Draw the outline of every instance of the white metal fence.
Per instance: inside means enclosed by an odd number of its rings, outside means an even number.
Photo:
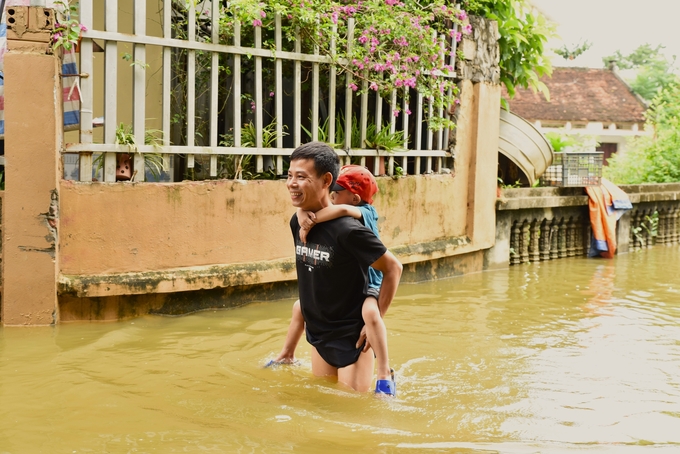
[[[80,0],[80,20],[87,28],[79,48],[80,56],[81,123],[78,143],[66,144],[64,153],[78,153],[79,181],[92,181],[94,156],[101,154],[104,181],[116,181],[116,153],[130,153],[130,147],[116,143],[121,88],[132,91],[132,131],[137,144],[134,160],[134,168],[144,168],[144,154],[161,154],[166,165],[172,161],[192,170],[199,159],[204,163],[206,178],[218,177],[219,159],[252,155],[257,173],[270,168],[272,174],[283,175],[285,159],[302,142],[321,139],[335,144],[339,136],[336,123],[344,129],[344,139],[337,152],[345,160],[369,165],[375,174],[381,173],[379,157],[384,157],[385,173],[393,175],[398,165],[403,173],[420,173],[441,170],[450,155],[448,130],[434,131],[428,127],[427,100],[415,92],[407,105],[395,91],[390,99],[383,99],[365,89],[355,93],[350,87],[352,76],[338,73],[330,57],[319,54],[318,49],[304,53],[297,39],[292,50],[283,46],[281,16],[276,17],[274,34],[275,49],[263,48],[263,28],[235,26],[232,43],[220,43],[219,28],[219,10],[209,0],[181,2],[185,16],[179,18],[175,2],[159,0],[159,11],[150,11],[162,25],[162,36],[147,34],[147,0],[133,0],[132,33],[119,32],[119,0],[106,0],[95,16],[94,0]],[[351,129],[354,120],[363,145],[371,122],[378,131],[382,128],[404,132],[403,151],[393,153],[352,146]],[[153,100],[148,97],[147,48],[162,48],[162,100]],[[160,141],[153,145],[145,143],[147,111],[150,104],[160,104],[162,113]],[[117,76],[121,64],[132,66],[132,84],[122,88]],[[102,143],[93,143],[93,116],[104,117]],[[242,131],[243,120],[252,121],[253,141],[245,146]],[[178,89],[186,101],[180,116],[171,100]],[[98,46],[104,49],[103,71],[95,69],[94,52]],[[207,82],[208,96],[196,94],[197,74]],[[132,64],[121,60],[120,46],[132,47]],[[178,63],[186,79],[185,85],[178,88],[176,79]],[[93,112],[95,96],[103,98],[103,112]],[[104,78],[103,93],[95,93],[96,78]],[[200,96],[208,107],[204,113],[195,111]],[[172,24],[180,19],[187,21],[180,34]],[[398,107],[413,114],[397,117],[391,113]],[[205,133],[197,133],[197,121],[205,122]],[[228,97],[218,95],[226,82],[229,86]],[[449,113],[440,108],[434,115],[449,118]],[[455,51],[455,40],[441,35],[442,43],[446,38]],[[241,46],[244,35],[253,46]],[[451,52],[450,65],[455,67],[455,52]],[[144,180],[144,172],[138,172],[136,181]],[[226,66],[229,77],[219,74]],[[264,105],[270,106],[272,113],[265,112]],[[200,59],[204,69],[196,69]]]

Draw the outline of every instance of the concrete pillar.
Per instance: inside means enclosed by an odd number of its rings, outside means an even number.
[[[2,298],[2,325],[51,325],[58,320],[57,291],[57,260],[58,252],[57,237],[59,200],[58,183],[61,176],[60,150],[62,146],[62,99],[59,58],[47,53],[49,48],[49,33],[39,32],[31,33],[24,30],[20,34],[15,30],[8,30],[8,51],[4,57],[5,97],[5,175],[6,181],[3,211],[4,288]]]
[[[488,249],[495,244],[495,205],[496,197],[501,90],[500,85],[499,52],[497,43],[499,36],[496,22],[477,17],[470,17],[473,33],[465,36],[459,46],[464,58],[457,60],[457,72],[463,80],[459,83],[460,93],[460,106],[457,113],[456,146],[456,167],[468,175],[466,230],[468,236],[476,249]]]

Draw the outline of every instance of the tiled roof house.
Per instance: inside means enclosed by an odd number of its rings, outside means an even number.
[[[604,151],[605,159],[613,153],[624,152],[627,138],[644,134],[643,130],[645,105],[643,101],[631,91],[628,85],[612,69],[577,68],[555,67],[551,78],[545,77],[541,80],[546,84],[550,92],[549,103],[542,94],[526,89],[518,89],[514,98],[509,101],[511,111],[533,123],[543,133],[554,131],[595,136],[600,145],[597,150]]]

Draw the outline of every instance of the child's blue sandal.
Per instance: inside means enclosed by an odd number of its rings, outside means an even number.
[[[393,396],[395,396],[396,392],[396,384],[394,380],[394,372],[395,371],[391,370],[391,379],[381,379],[376,381],[376,385],[375,392],[377,394],[383,394]]]

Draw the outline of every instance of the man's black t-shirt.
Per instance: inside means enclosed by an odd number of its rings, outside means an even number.
[[[310,342],[317,347],[340,338],[350,336],[356,341],[364,324],[361,313],[367,290],[367,274],[369,266],[384,254],[387,249],[372,231],[353,218],[345,217],[317,224],[310,231],[307,237],[307,243],[302,243],[299,238],[300,227],[296,215],[293,215],[290,224],[295,243],[296,261],[301,308]]]

